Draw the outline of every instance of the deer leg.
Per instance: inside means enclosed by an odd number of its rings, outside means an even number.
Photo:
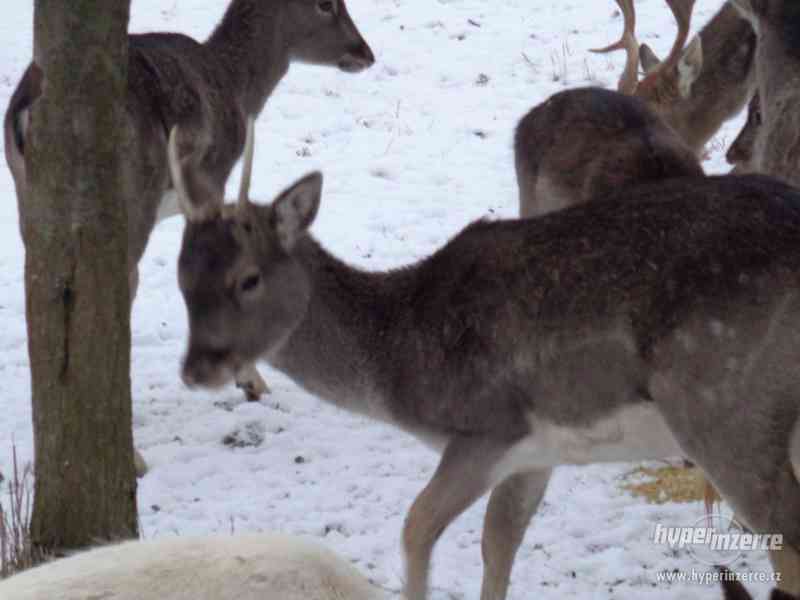
[[[258,401],[263,393],[271,393],[270,389],[258,372],[254,365],[251,363],[242,367],[235,375],[235,380],[236,386],[244,391],[248,401]]]
[[[552,470],[543,469],[513,475],[494,488],[491,494],[485,518],[482,540],[482,548],[484,567],[481,595],[481,600],[504,600],[507,593],[513,562],[526,530],[544,495]]]
[[[777,466],[777,458],[771,466],[769,458],[758,466],[746,465],[733,477],[723,469],[717,469],[717,474],[723,476],[715,486],[735,512],[734,519],[752,532],[767,535],[782,535],[782,549],[769,551],[769,557],[774,571],[780,578],[776,586],[783,591],[796,596],[800,593],[800,499],[800,485],[788,465]],[[734,458],[730,463],[747,465],[747,461]]]
[[[700,468],[733,510],[741,524],[757,534],[782,536],[782,550],[770,554],[774,569],[782,576],[778,588],[787,591],[800,593],[800,485],[794,468],[799,460],[796,452],[799,424],[792,424],[778,408],[796,406],[795,385],[787,385],[784,390],[766,386],[775,382],[760,373],[763,379],[753,380],[740,388],[718,390],[717,401],[723,410],[703,409],[707,399],[675,377],[658,374],[651,379],[649,390],[655,401],[670,409],[661,411],[679,445]],[[738,418],[738,410],[729,407],[758,406],[762,411]]]
[[[405,600],[422,600],[426,599],[430,560],[434,544],[449,524],[497,482],[492,480],[492,470],[510,445],[507,441],[485,438],[455,437],[447,444],[434,476],[415,500],[406,518],[403,534],[404,547],[406,558]]]

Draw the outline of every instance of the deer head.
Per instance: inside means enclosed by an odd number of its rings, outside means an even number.
[[[668,5],[678,25],[678,31],[668,57],[663,61],[659,61],[649,48],[643,45],[641,53],[635,34],[636,17],[633,0],[616,0],[624,18],[624,30],[620,40],[604,48],[591,50],[592,52],[605,53],[617,50],[626,50],[626,64],[618,85],[618,91],[644,99],[655,110],[671,123],[670,112],[679,99],[689,97],[692,85],[702,71],[703,59],[702,43],[699,36],[695,36],[691,43],[685,47],[689,31],[694,0],[667,0]],[[639,81],[638,75],[640,58],[645,69],[645,77]]]
[[[286,31],[291,32],[288,43],[292,59],[313,64],[337,64],[340,69],[347,72],[357,72],[367,68],[375,62],[374,54],[358,30],[351,18],[344,0],[296,0],[288,3],[286,11]]]
[[[196,181],[190,158],[181,159],[178,153],[179,132],[176,127],[170,134],[168,158],[181,209],[187,220],[179,261],[179,284],[189,311],[190,332],[189,348],[184,361],[182,376],[187,385],[221,386],[231,380],[239,369],[280,346],[289,336],[305,314],[311,287],[305,273],[292,256],[292,249],[306,233],[317,212],[321,196],[322,176],[318,171],[307,175],[285,191],[270,205],[258,205],[251,202],[248,195],[254,150],[253,120],[249,117],[240,192],[236,204],[225,204],[219,191]]]

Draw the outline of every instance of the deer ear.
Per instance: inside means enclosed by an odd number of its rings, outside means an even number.
[[[639,55],[640,61],[644,70],[645,74],[649,74],[660,65],[661,61],[653,51],[647,44],[641,44],[639,50]]]
[[[282,193],[273,203],[271,224],[283,249],[288,252],[292,250],[298,240],[311,225],[317,213],[320,203],[322,184],[322,174],[318,172],[312,172],[301,179]]]
[[[219,215],[224,201],[224,190],[220,189],[203,171],[200,165],[201,153],[197,150],[190,152],[182,158],[179,148],[179,138],[180,134],[177,124],[171,130],[168,143],[168,163],[173,186],[176,194],[179,208],[189,222],[199,223],[214,219]]]
[[[691,93],[691,87],[701,73],[703,64],[703,54],[701,38],[697,34],[683,52],[677,66],[678,74],[678,87],[681,97],[688,98]]]

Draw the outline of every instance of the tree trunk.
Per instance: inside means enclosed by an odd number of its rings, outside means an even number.
[[[35,463],[35,488],[31,529],[34,545],[49,550],[81,547],[97,541],[138,536],[131,418],[129,294],[127,272],[127,217],[124,196],[123,164],[127,142],[125,103],[127,80],[127,32],[130,0],[34,0],[34,56],[44,75],[43,95],[32,105],[30,138],[26,150],[28,180],[21,215],[26,254],[25,274],[28,345],[31,369]]]

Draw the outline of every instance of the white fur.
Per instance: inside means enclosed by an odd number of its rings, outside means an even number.
[[[130,541],[94,549],[50,562],[0,582],[0,598],[7,600],[312,600],[376,600],[386,597],[363,578],[353,566],[318,543],[302,538],[276,534],[249,534],[235,536],[169,537],[146,541]]]
[[[532,433],[511,447],[495,467],[492,476],[492,480],[501,481],[510,475],[534,468],[541,469],[567,464],[588,464],[592,463],[660,459],[683,455],[681,450],[661,415],[652,402],[635,404],[623,408],[587,427],[562,426],[531,416],[530,421]]]

